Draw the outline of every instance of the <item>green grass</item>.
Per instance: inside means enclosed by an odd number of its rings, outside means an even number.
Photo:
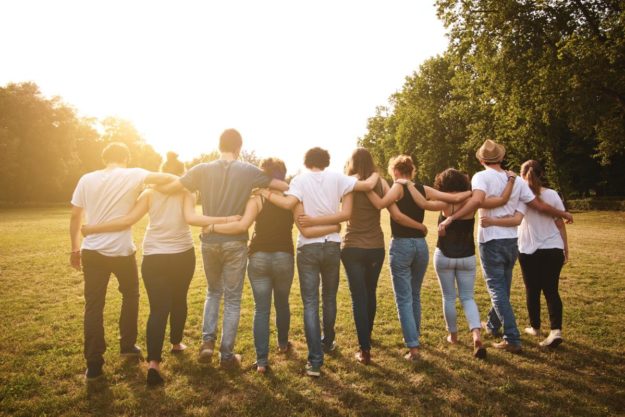
[[[482,415],[487,416],[604,416],[625,415],[625,326],[623,322],[625,307],[625,213],[609,212],[577,213],[575,224],[569,227],[571,262],[562,271],[561,292],[564,304],[564,344],[556,351],[540,351],[536,341],[524,336],[524,354],[514,355],[489,349],[488,360],[481,362],[471,358],[470,335],[462,332],[457,347],[446,344],[440,292],[432,266],[428,268],[423,288],[422,361],[414,367],[402,360],[404,349],[387,267],[383,268],[378,292],[379,308],[374,331],[373,366],[365,367],[352,360],[357,347],[348,287],[342,270],[337,327],[338,352],[327,356],[321,379],[310,379],[303,374],[307,351],[302,328],[302,310],[297,277],[291,295],[293,352],[288,358],[276,354],[273,338],[270,359],[273,372],[264,377],[255,374],[250,367],[254,360],[252,333],[253,302],[250,287],[246,281],[236,350],[243,354],[244,370],[227,372],[216,366],[200,366],[195,359],[200,338],[205,282],[200,260],[189,294],[189,317],[184,337],[191,351],[178,359],[165,352],[163,368],[167,383],[163,389],[149,390],[145,388],[145,365],[119,359],[117,322],[120,300],[115,280],[111,280],[105,313],[106,336],[109,348],[105,356],[106,381],[85,385],[82,352],[82,276],[67,266],[69,211],[63,208],[0,210],[0,415],[191,416],[218,415],[281,416],[285,415],[332,416]],[[519,267],[516,267],[511,298],[520,328],[528,324]],[[479,272],[475,294],[482,316],[490,304]],[[142,287],[139,344],[145,347],[144,332],[148,312],[147,298]],[[145,225],[143,220],[135,229],[135,242],[140,242]],[[431,231],[435,231],[435,214],[429,213],[425,220]],[[427,238],[432,252],[436,238],[432,232]],[[459,326],[467,327],[459,306]]]

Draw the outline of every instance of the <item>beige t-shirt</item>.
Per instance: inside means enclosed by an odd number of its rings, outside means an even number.
[[[149,214],[149,222],[143,242],[143,251],[144,255],[180,253],[193,248],[193,241],[190,229],[184,218],[183,209],[184,193],[179,193],[172,195],[163,194],[156,191],[148,190],[150,203]]]
[[[133,207],[139,194],[143,188],[145,179],[150,172],[140,168],[120,168],[116,168],[100,170],[85,174],[80,179],[72,196],[71,205],[85,209],[86,224],[98,224],[117,219],[127,214]],[[116,232],[98,233],[87,236],[82,242],[82,249],[94,250],[106,256],[127,256],[133,254],[136,250],[132,237],[131,228]]]

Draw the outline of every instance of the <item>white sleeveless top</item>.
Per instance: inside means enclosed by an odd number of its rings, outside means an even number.
[[[172,195],[163,194],[153,190],[150,195],[149,222],[146,231],[143,243],[143,251],[144,255],[164,254],[171,254],[183,252],[193,248],[193,241],[190,229],[184,218],[183,207],[184,195],[180,193]]]

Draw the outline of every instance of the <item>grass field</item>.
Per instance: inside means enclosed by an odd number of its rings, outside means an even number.
[[[625,224],[625,213],[607,212],[576,213],[576,223],[569,227],[571,262],[562,271],[561,292],[564,304],[564,344],[555,351],[539,350],[537,340],[523,336],[524,352],[518,356],[490,349],[487,361],[472,359],[469,333],[461,333],[458,346],[447,345],[438,283],[430,264],[423,287],[422,360],[416,367],[404,362],[401,332],[395,308],[388,267],[383,268],[378,292],[379,306],[374,332],[373,366],[365,367],[352,360],[357,344],[346,277],[341,277],[337,334],[338,350],[327,356],[321,379],[307,378],[303,372],[307,352],[303,332],[301,301],[296,277],[291,295],[292,313],[291,339],[296,349],[287,357],[277,355],[273,338],[270,359],[273,371],[263,378],[250,369],[254,359],[252,333],[253,302],[248,281],[245,285],[241,320],[236,350],[243,354],[244,368],[240,371],[222,371],[216,364],[201,367],[196,361],[205,288],[205,280],[200,260],[189,294],[189,317],[184,337],[191,351],[178,359],[165,352],[163,366],[166,385],[161,390],[145,388],[146,365],[119,359],[117,319],[120,301],[115,279],[111,280],[105,313],[106,336],[109,347],[105,357],[106,380],[96,384],[85,384],[82,351],[82,275],[66,266],[69,247],[67,208],[0,210],[0,415],[33,416],[125,415],[130,416],[281,416],[294,415],[317,416],[469,416],[610,416],[625,415]],[[519,266],[515,268],[512,301],[520,328],[528,324]],[[139,344],[145,348],[145,325],[148,313],[147,298],[142,287]],[[482,316],[490,304],[479,272],[475,294]],[[135,242],[140,242],[146,220],[134,228]],[[432,232],[435,228],[435,214],[429,213],[425,222]],[[427,239],[432,253],[436,237],[431,232]],[[467,327],[459,307],[459,326]]]

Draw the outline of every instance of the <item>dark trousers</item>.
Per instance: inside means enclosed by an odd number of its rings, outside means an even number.
[[[562,322],[563,308],[561,299],[558,290],[560,273],[564,263],[564,255],[562,249],[540,249],[532,254],[520,254],[519,259],[526,290],[526,296],[528,313],[530,320],[530,325],[534,328],[540,328],[541,324],[540,315],[540,301],[541,291],[544,293],[547,303],[550,320],[551,329],[562,329]]]
[[[106,349],[106,344],[104,335],[103,314],[108,283],[112,272],[118,280],[118,289],[122,295],[122,306],[119,320],[120,342],[121,350],[131,349],[135,344],[137,336],[138,303],[139,299],[138,272],[134,253],[128,256],[112,257],[105,256],[93,250],[82,250],[82,258],[84,277],[84,292],[85,300],[84,323],[84,355],[88,366],[100,366],[104,363],[103,356]]]
[[[170,342],[175,345],[182,341],[183,332],[187,316],[187,294],[195,269],[195,252],[192,248],[184,252],[171,254],[163,254],[145,255],[141,266],[142,276],[149,300],[150,311],[147,323],[146,337],[148,361],[162,361],[161,357],[168,318],[170,323]]]
[[[378,281],[385,255],[385,248],[368,249],[349,247],[343,249],[341,253],[341,259],[345,268],[348,280],[352,301],[352,307],[354,318],[360,349],[365,350],[371,350],[371,335],[373,328],[376,312],[377,305],[376,294]]]

